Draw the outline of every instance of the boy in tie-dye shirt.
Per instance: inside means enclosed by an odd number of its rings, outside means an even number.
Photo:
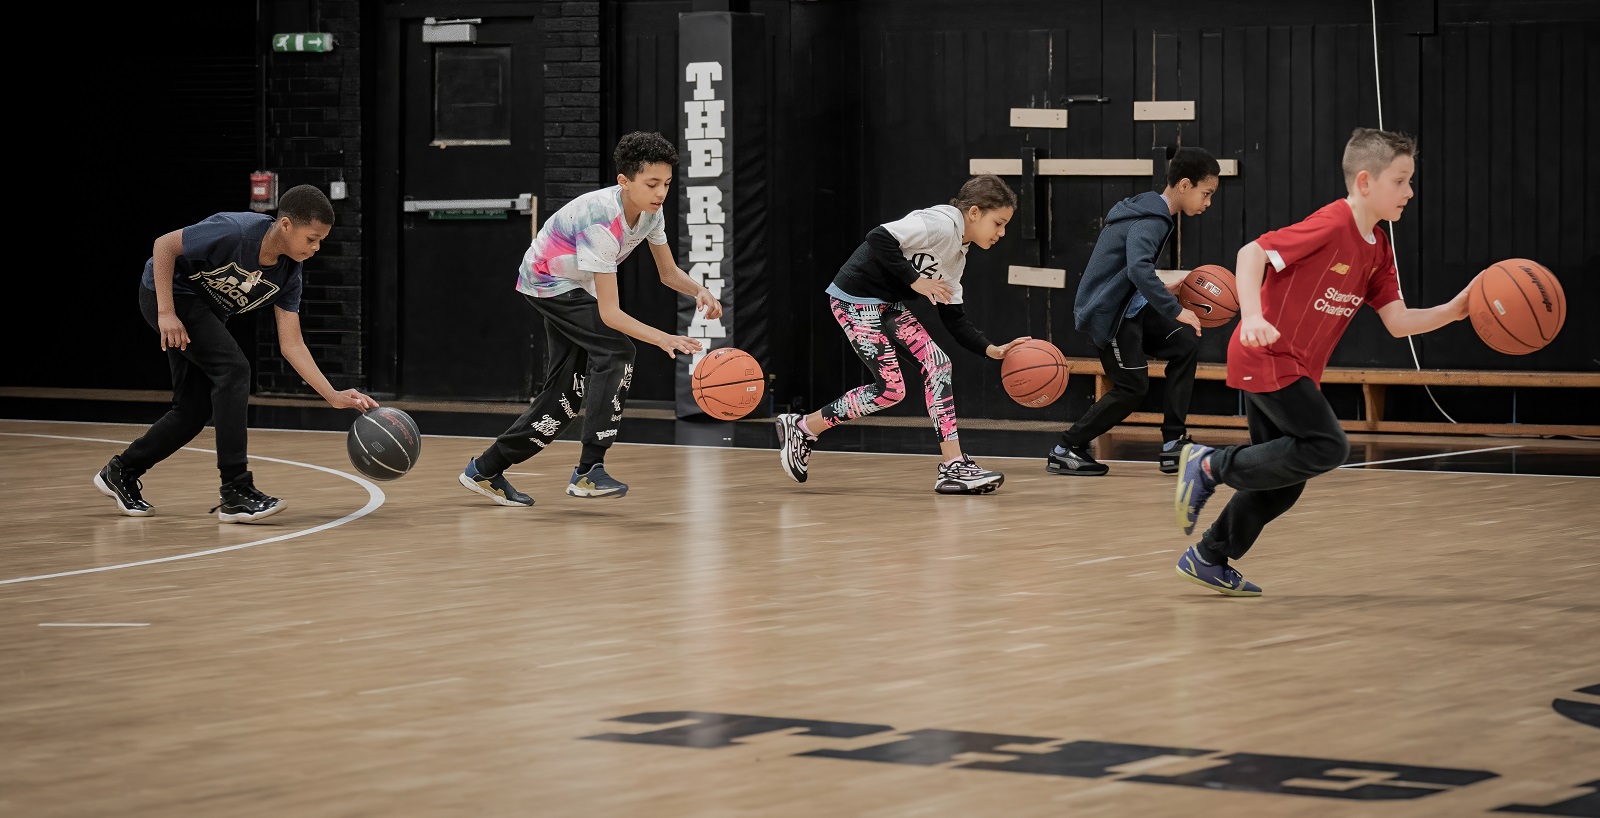
[[[670,356],[700,351],[700,342],[646,325],[620,309],[616,276],[619,264],[643,241],[647,240],[663,286],[694,298],[709,319],[721,317],[722,307],[711,292],[677,267],[666,241],[663,210],[677,156],[674,146],[660,134],[635,132],[621,138],[616,149],[617,184],[575,198],[557,211],[540,230],[520,263],[516,289],[545,319],[547,343],[546,379],[526,411],[480,455],[470,461],[459,478],[462,485],[503,505],[532,506],[535,500],[511,487],[502,472],[542,451],[583,410],[582,454],[565,491],[576,497],[622,497],[629,487],[608,474],[602,462],[606,451],[615,441],[632,376],[635,349],[630,336],[660,348]]]

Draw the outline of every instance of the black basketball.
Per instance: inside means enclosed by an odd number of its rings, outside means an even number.
[[[355,468],[367,477],[382,481],[396,479],[411,471],[420,456],[421,437],[417,425],[407,413],[390,407],[380,407],[365,412],[355,420],[347,436],[348,455]]]

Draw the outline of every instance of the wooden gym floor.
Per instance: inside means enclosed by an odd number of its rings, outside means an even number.
[[[1040,454],[1054,435],[973,431],[968,449],[1009,478],[994,496],[934,496],[932,456],[886,453],[928,429],[859,431],[814,456],[811,481],[797,486],[779,472],[769,420],[702,426],[629,420],[636,436],[709,445],[618,444],[607,465],[633,488],[625,499],[581,500],[562,494],[578,446],[564,440],[509,475],[538,505],[504,509],[460,488],[455,476],[485,438],[429,436],[414,473],[380,485],[355,476],[338,433],[252,429],[252,465],[261,489],[288,499],[288,510],[257,526],[216,524],[209,431],[144,479],[157,517],[122,518],[89,480],[143,425],[0,420],[0,814],[19,816],[1350,816],[1600,815],[1600,446],[1592,442],[1470,438],[1357,439],[1350,467],[1319,478],[1238,567],[1266,590],[1260,599],[1228,599],[1177,578],[1172,565],[1189,542],[1172,523],[1172,478],[1157,473],[1148,436],[1120,431],[1102,449],[1114,471],[1100,480],[1047,475]]]

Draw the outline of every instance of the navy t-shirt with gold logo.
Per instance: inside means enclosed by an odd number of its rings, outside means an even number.
[[[251,212],[230,212],[216,214],[199,223],[182,228],[183,253],[175,260],[173,284],[174,295],[201,295],[208,298],[222,318],[274,304],[290,312],[298,312],[302,287],[302,264],[282,255],[272,267],[262,267],[260,263],[261,244],[277,219],[266,214]],[[147,261],[142,278],[144,288],[155,291],[153,257]]]

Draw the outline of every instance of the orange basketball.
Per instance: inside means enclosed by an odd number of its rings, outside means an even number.
[[[1239,306],[1235,276],[1230,270],[1215,264],[1205,264],[1191,270],[1181,284],[1177,294],[1180,304],[1196,314],[1202,326],[1207,328],[1220,326],[1229,322],[1238,314]]]
[[[1031,408],[1040,408],[1051,404],[1061,397],[1066,387],[1070,369],[1065,357],[1057,347],[1045,340],[1033,339],[1011,347],[1002,360],[1001,369],[1002,384],[1009,396],[1022,405]]]
[[[1566,308],[1564,293],[1559,282],[1550,270],[1536,262],[1521,258],[1512,258],[1497,263],[1480,272],[1469,288],[1468,303],[1470,320],[1479,337],[1491,348],[1504,354],[1521,355],[1537,351],[1554,339],[1564,323]]]
[[[708,415],[723,420],[736,420],[750,413],[758,405],[764,394],[764,377],[761,367],[751,355],[737,348],[725,347],[712,350],[701,358],[694,368],[691,377],[692,396],[696,404]]]

